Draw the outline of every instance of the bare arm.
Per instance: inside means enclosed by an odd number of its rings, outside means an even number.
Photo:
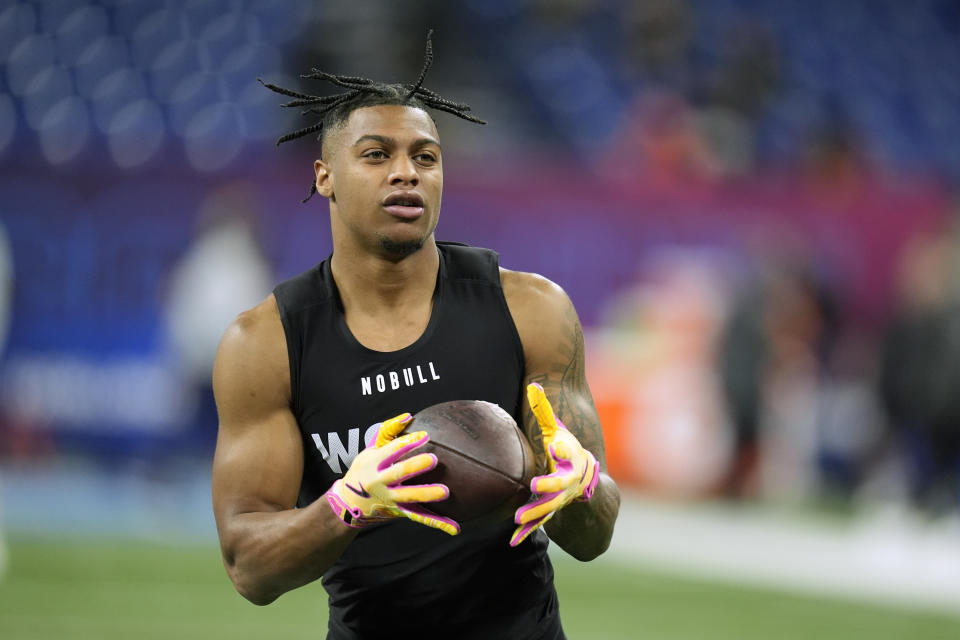
[[[226,332],[220,344],[214,367],[214,387],[220,420],[213,470],[213,505],[225,567],[238,592],[255,604],[269,604],[283,593],[318,579],[341,554],[357,533],[337,518],[324,499],[295,510],[303,468],[303,449],[296,420],[290,410],[290,379],[285,339],[275,301],[272,296],[258,306],[239,316]]]
[[[573,502],[556,513],[544,526],[548,534],[563,549],[579,560],[588,561],[603,553],[609,546],[620,503],[619,489],[607,473],[602,429],[585,374],[584,340],[580,323],[572,303],[560,287],[539,276],[502,270],[504,291],[524,348],[526,371],[525,384],[536,382],[542,386],[557,415],[579,442],[597,458],[601,470],[599,483],[590,502]],[[544,453],[542,433],[532,411],[526,406],[522,426],[535,451],[542,457]]]

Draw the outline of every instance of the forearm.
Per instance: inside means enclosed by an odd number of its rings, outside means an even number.
[[[238,592],[253,603],[260,605],[268,604],[284,593],[319,579],[339,557],[356,535],[357,530],[349,527],[336,517],[323,498],[305,508],[271,512],[251,512],[234,515],[221,535],[224,560],[227,571]]]
[[[609,547],[620,504],[620,492],[614,481],[606,473],[601,473],[598,485],[590,501],[586,502],[573,502],[557,512],[544,526],[551,539],[574,558],[583,561],[590,561],[602,554]]]

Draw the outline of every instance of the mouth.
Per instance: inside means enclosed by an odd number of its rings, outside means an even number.
[[[392,215],[399,218],[412,220],[421,216],[424,211],[424,202],[422,196],[416,192],[410,191],[396,191],[387,196],[382,202],[383,208]]]

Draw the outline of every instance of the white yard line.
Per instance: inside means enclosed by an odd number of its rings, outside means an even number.
[[[804,519],[775,510],[715,504],[689,504],[661,503],[629,495],[623,503],[609,554],[612,561],[634,563],[685,574],[783,588],[822,595],[835,595],[960,613],[960,527],[956,521],[927,523],[901,511],[880,512],[846,521]]]

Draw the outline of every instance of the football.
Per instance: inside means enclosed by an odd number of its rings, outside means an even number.
[[[530,445],[512,417],[496,404],[474,400],[459,400],[437,404],[418,412],[405,432],[426,431],[430,436],[429,442],[415,451],[433,453],[439,458],[436,468],[406,481],[410,484],[443,483],[450,488],[450,496],[445,500],[424,505],[429,510],[457,521],[463,529],[487,526],[512,519],[515,510],[527,502],[531,494],[528,486],[535,473],[535,459]]]

